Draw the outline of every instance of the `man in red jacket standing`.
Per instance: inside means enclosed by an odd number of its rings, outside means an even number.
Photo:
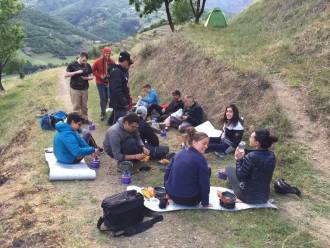
[[[111,64],[115,64],[115,62],[110,58],[111,52],[111,48],[109,47],[104,47],[102,50],[102,56],[96,60],[92,67],[93,73],[96,79],[97,88],[99,93],[100,100],[100,104],[101,112],[100,119],[103,121],[105,118],[106,113],[106,109],[108,105],[109,97],[109,82],[106,81],[106,77],[108,69]]]

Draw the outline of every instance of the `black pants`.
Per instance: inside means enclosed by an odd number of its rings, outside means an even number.
[[[132,136],[131,136],[121,142],[121,150],[122,154],[127,155],[131,155],[138,154],[143,152],[143,149],[139,143],[137,139]]]
[[[128,110],[116,110],[114,109],[112,113],[111,114],[111,115],[108,120],[108,124],[111,126],[115,124],[119,118],[127,115],[128,114]]]
[[[153,111],[155,111],[160,115],[162,115],[162,107],[160,105],[156,104],[151,104],[148,108],[148,115],[151,115]]]
[[[170,198],[177,204],[188,206],[194,206],[198,205],[201,201],[201,196],[199,195],[193,197],[187,198],[179,197],[175,197],[170,195]]]

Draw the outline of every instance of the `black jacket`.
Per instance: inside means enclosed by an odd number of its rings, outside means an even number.
[[[167,114],[168,115],[173,113],[180,109],[183,109],[184,107],[183,101],[182,100],[176,101],[172,100],[174,101],[171,101],[169,105],[165,110],[164,114]]]
[[[230,146],[234,148],[236,148],[242,139],[244,132],[244,128],[242,123],[240,122],[242,121],[238,121],[238,122],[235,126],[231,124],[230,125],[226,127],[224,125],[223,129],[223,133],[222,137],[224,142]]]
[[[244,158],[236,162],[236,176],[240,182],[240,186],[244,199],[248,203],[264,203],[268,201],[270,192],[270,185],[276,162],[275,154],[271,151],[267,150],[252,150],[247,153]]]
[[[130,101],[130,93],[128,85],[128,78],[129,76],[128,71],[119,65],[112,65],[108,70],[110,86],[110,98],[111,106],[112,106],[114,110],[128,110],[129,105]]]
[[[159,140],[157,136],[154,132],[152,128],[148,125],[148,123],[141,118],[140,117],[139,126],[139,130],[140,136],[143,142],[148,144],[151,146],[155,147],[159,146]]]
[[[195,127],[199,125],[203,122],[204,113],[202,108],[196,101],[190,108],[186,108],[185,107],[183,116],[184,115],[188,116],[187,120],[186,121],[193,125]]]

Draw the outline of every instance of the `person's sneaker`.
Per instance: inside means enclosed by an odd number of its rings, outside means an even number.
[[[225,154],[224,153],[214,152],[214,155],[219,159],[224,159],[225,158]]]
[[[100,120],[103,121],[104,121],[106,116],[104,115],[106,114],[101,114],[100,116]]]

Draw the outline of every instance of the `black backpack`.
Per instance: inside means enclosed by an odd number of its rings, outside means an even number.
[[[163,220],[163,215],[158,215],[152,214],[148,209],[144,207],[144,199],[143,195],[139,193],[135,190],[130,190],[112,196],[106,197],[102,202],[101,206],[103,209],[103,217],[100,217],[97,224],[97,228],[102,231],[101,226],[103,222],[107,229],[112,232],[113,236],[117,237],[122,235],[127,236],[131,236],[135,234],[140,233],[152,227],[154,223],[158,222]],[[144,222],[143,221],[145,216],[151,217],[152,218]]]

